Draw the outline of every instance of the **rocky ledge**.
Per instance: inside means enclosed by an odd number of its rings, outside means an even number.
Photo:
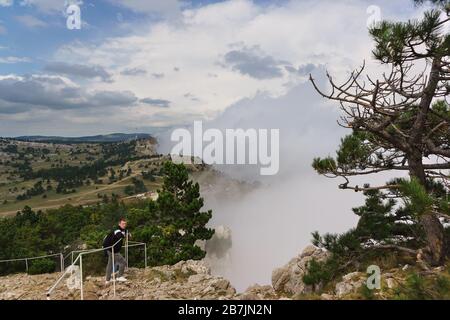
[[[228,280],[211,275],[210,268],[202,261],[182,261],[172,266],[164,266],[145,269],[130,268],[125,275],[129,281],[116,283],[116,297],[114,297],[112,284],[106,285],[103,276],[87,276],[83,283],[84,300],[107,300],[111,299],[132,300],[198,299],[217,299],[221,300],[232,299],[274,299],[278,298],[271,286],[254,286],[244,293],[237,294],[235,289]],[[0,300],[42,300],[47,299],[46,292],[56,281],[60,277],[59,273],[32,276],[23,274],[10,275],[0,278]],[[71,276],[61,283],[49,298],[53,300],[75,300],[80,299],[79,285]]]
[[[116,282],[116,296],[114,297],[112,284],[106,285],[103,276],[87,276],[83,282],[84,299],[93,300],[124,299],[136,300],[191,299],[268,300],[285,299],[300,294],[311,292],[312,288],[304,284],[302,279],[307,269],[308,264],[313,258],[320,261],[328,257],[328,253],[313,246],[308,246],[303,252],[284,266],[273,271],[272,285],[261,285],[255,284],[242,293],[237,293],[234,287],[224,278],[211,275],[211,270],[205,261],[183,261],[171,266],[163,266],[144,269],[131,268],[127,271],[126,276],[129,282]],[[0,277],[0,300],[38,300],[47,299],[46,292],[60,277],[59,273],[32,276],[25,274],[18,274]],[[62,281],[49,298],[56,300],[75,300],[80,299],[79,280],[79,274],[75,268],[70,277]]]
[[[339,278],[325,289],[320,286],[310,287],[303,282],[303,277],[307,271],[308,265],[312,260],[323,261],[329,258],[330,253],[314,246],[308,246],[296,257],[283,266],[274,270],[272,274],[272,285],[252,285],[244,293],[237,293],[234,287],[224,278],[211,275],[211,270],[205,261],[183,261],[171,266],[163,266],[144,269],[129,269],[126,274],[129,281],[122,283],[116,282],[116,296],[114,297],[112,284],[106,285],[103,276],[87,276],[83,282],[85,299],[94,300],[125,299],[130,300],[202,299],[227,300],[266,300],[289,299],[320,299],[325,300],[362,298],[359,293],[369,274],[360,272],[351,272]],[[19,299],[34,300],[40,300],[47,299],[46,292],[56,281],[60,277],[59,273],[32,276],[23,274],[18,274],[0,277],[0,300],[15,300]],[[400,268],[394,268],[381,274],[381,285],[383,289],[374,292],[374,298],[388,299],[390,295],[400,284],[405,282],[408,274],[408,265]],[[56,300],[80,300],[79,275],[75,269],[73,274],[62,282],[53,293],[50,298]],[[441,267],[427,271],[436,277],[445,270]]]

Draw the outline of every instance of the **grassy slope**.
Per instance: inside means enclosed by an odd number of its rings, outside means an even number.
[[[12,173],[18,170],[12,165],[25,162],[17,158],[17,154],[2,152],[7,145],[17,145],[19,151],[23,153],[28,148],[32,148],[35,153],[34,157],[29,156],[30,164],[34,172],[40,169],[47,169],[57,165],[80,166],[93,163],[103,157],[101,144],[78,144],[68,145],[12,141],[0,139],[0,216],[14,215],[25,206],[29,206],[35,210],[42,210],[61,207],[66,204],[81,205],[94,204],[101,201],[101,196],[106,195],[110,198],[113,193],[124,199],[130,198],[124,192],[125,187],[132,184],[132,177],[142,180],[142,172],[154,169],[159,170],[164,162],[170,159],[167,155],[154,158],[149,157],[144,159],[129,162],[122,166],[112,166],[118,179],[120,170],[126,170],[131,167],[132,173],[128,176],[109,184],[108,175],[101,177],[102,184],[85,185],[76,189],[76,193],[66,194],[56,194],[57,181],[50,181],[53,190],[45,192],[46,198],[42,195],[34,196],[30,199],[20,201],[16,200],[17,196],[23,193],[41,179],[23,181],[17,174]],[[220,197],[226,198],[227,193],[233,192],[244,193],[253,187],[241,182],[223,176],[207,166],[197,165],[188,165],[193,179],[202,185],[202,191],[220,193]],[[139,144],[135,150],[137,155],[155,155],[156,140],[148,140],[148,143]],[[156,181],[143,180],[148,191],[156,191],[162,184],[162,177],[156,176]],[[41,159],[43,149],[50,150],[45,159]],[[47,187],[47,183],[45,180],[42,186]],[[213,189],[216,184],[219,190]]]
[[[131,183],[132,177],[142,178],[141,173],[154,168],[158,169],[163,161],[159,158],[139,160],[128,163],[122,167],[117,166],[112,167],[116,172],[129,167],[133,170],[131,175],[115,182],[109,184],[107,176],[101,177],[103,184],[93,184],[77,188],[76,193],[68,194],[57,194],[55,190],[57,185],[56,181],[51,181],[52,191],[45,192],[46,198],[40,195],[27,200],[19,201],[15,198],[31,187],[41,179],[25,181],[12,172],[17,170],[11,165],[25,162],[21,159],[17,159],[15,154],[1,151],[7,145],[17,145],[19,151],[24,153],[27,148],[32,148],[37,154],[33,157],[27,153],[33,171],[50,168],[56,165],[80,166],[92,163],[102,158],[102,147],[98,144],[61,145],[41,143],[32,143],[0,140],[0,192],[0,215],[5,216],[14,214],[27,205],[37,210],[58,207],[68,203],[78,205],[95,203],[99,201],[98,194],[111,196],[113,193],[125,198],[124,188]],[[157,178],[155,182],[143,180],[149,192],[155,190],[161,185],[161,178]],[[41,160],[43,148],[51,151]],[[137,154],[141,154],[141,150],[137,150]],[[44,188],[48,183],[44,182]],[[7,203],[3,204],[6,199]]]

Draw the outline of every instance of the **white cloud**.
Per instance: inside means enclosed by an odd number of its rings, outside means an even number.
[[[14,1],[12,0],[0,0],[0,6],[4,7],[8,7],[13,5]]]
[[[24,15],[20,16],[16,16],[15,19],[20,23],[25,26],[29,28],[38,28],[47,26],[47,23],[40,19],[34,16],[30,15]]]
[[[40,11],[47,14],[52,13],[59,12],[63,12],[67,5],[72,4],[76,4],[81,5],[83,2],[80,0],[22,0],[19,5],[26,6],[32,6],[36,8]]]
[[[366,5],[355,2],[337,3],[333,1],[318,2],[314,1],[291,1],[284,5],[264,7],[245,0],[223,2],[198,8],[184,10],[182,23],[163,21],[140,29],[138,33],[123,37],[109,39],[100,44],[89,45],[78,42],[60,48],[56,54],[55,59],[72,63],[83,61],[88,64],[99,65],[113,75],[115,80],[113,84],[95,83],[99,88],[117,90],[130,89],[141,99],[148,97],[148,87],[158,94],[158,98],[172,101],[171,108],[166,112],[177,120],[179,114],[195,114],[199,117],[213,118],[232,104],[242,99],[251,97],[260,92],[266,92],[273,96],[282,95],[286,90],[305,78],[298,73],[286,70],[283,66],[291,64],[294,68],[308,63],[328,65],[334,71],[346,71],[355,67],[365,58],[370,60],[371,43],[366,29]],[[123,70],[137,70],[145,70],[135,77],[124,74]],[[230,55],[230,52],[241,53],[244,48],[257,48],[257,52]],[[195,101],[184,98],[187,91],[199,98]],[[223,65],[226,56],[233,63],[231,68]],[[179,124],[168,118],[166,125]],[[164,77],[154,77],[153,74],[164,74]],[[146,112],[146,107],[142,106],[142,112]]]
[[[157,14],[161,15],[165,17],[179,17],[181,13],[181,5],[180,1],[176,0],[163,0],[165,1],[157,0],[144,0],[146,1],[138,0],[108,0],[111,4],[129,9],[135,12],[149,14]]]
[[[7,56],[9,57],[0,57],[0,64],[10,64],[23,63],[27,63],[32,61],[29,58],[23,57]]]
[[[360,64],[365,58],[370,68],[372,43],[368,35],[366,24],[369,1],[349,1],[337,3],[329,0],[319,2],[311,0],[286,2],[264,6],[248,0],[234,0],[188,9],[181,9],[181,18],[177,21],[169,19],[144,26],[141,20],[138,28],[127,36],[109,38],[100,42],[85,43],[78,41],[62,46],[54,55],[53,60],[75,65],[82,63],[103,69],[115,82],[103,81],[98,77],[85,79],[84,84],[92,90],[111,92],[130,91],[136,96],[137,101],[133,106],[125,105],[113,115],[102,116],[102,123],[111,128],[146,128],[150,126],[171,126],[189,123],[194,119],[212,119],[236,102],[253,97],[262,93],[274,98],[283,96],[289,89],[306,80],[305,76],[311,65],[325,65],[333,74],[343,75]],[[411,15],[414,9],[406,10],[409,6],[413,8],[409,0],[404,0],[394,3],[384,0],[379,3],[385,18]],[[109,0],[133,10],[151,12],[150,1],[122,2]],[[73,124],[74,128],[100,117],[97,113],[77,114],[79,121]],[[145,103],[146,99],[170,102],[170,108],[158,108]],[[223,64],[229,52],[244,52],[244,56],[232,56],[232,65]],[[249,57],[256,57],[256,63],[249,68]],[[244,48],[258,48],[257,52],[249,52]],[[187,91],[195,99],[186,98]],[[270,62],[271,66],[268,71],[265,62]],[[276,77],[267,76],[274,70]],[[71,117],[65,127],[70,126]]]

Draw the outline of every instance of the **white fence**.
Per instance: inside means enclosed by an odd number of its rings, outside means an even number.
[[[55,283],[47,292],[47,298],[49,301],[51,295],[65,277],[72,271],[74,266],[79,262],[80,272],[80,296],[81,300],[84,300],[83,281],[83,256],[103,251],[111,248],[112,254],[112,266],[113,270],[112,275],[113,290],[114,298],[116,295],[116,276],[115,271],[114,250],[114,246],[122,240],[119,240],[110,247],[95,249],[90,249],[73,251],[66,256],[66,258],[71,256],[71,264],[65,271],[61,276]],[[147,269],[147,247],[146,243],[128,241],[127,237],[125,245],[125,257],[128,269],[128,251],[130,247],[144,246],[144,265]],[[76,258],[74,260],[74,255],[78,254]],[[63,261],[64,264],[64,257],[62,257]]]
[[[114,296],[116,296],[116,278],[115,271],[114,250],[114,246],[122,240],[119,240],[110,247],[95,249],[78,250],[70,252],[65,258],[61,252],[59,253],[35,257],[31,257],[12,259],[4,260],[0,260],[0,263],[6,263],[24,261],[25,263],[26,272],[28,273],[29,267],[29,261],[59,256],[60,264],[62,275],[56,282],[47,292],[47,299],[49,300],[52,293],[66,276],[72,271],[74,266],[79,262],[80,270],[80,296],[82,301],[84,299],[83,286],[83,256],[94,253],[101,252],[110,248],[112,252],[112,266],[113,270],[112,274],[113,290]],[[126,267],[128,270],[129,259],[128,251],[130,247],[144,246],[144,267],[147,268],[147,247],[146,243],[140,242],[129,241],[127,236],[125,243],[125,253]],[[65,268],[65,260],[70,256],[71,258],[71,263],[68,268]],[[76,258],[74,260],[75,254],[78,254]]]
[[[4,260],[0,260],[0,263],[8,263],[13,262],[24,261],[25,263],[26,272],[28,273],[29,269],[29,261],[37,260],[42,259],[59,256],[60,260],[60,268],[61,272],[64,272],[64,258],[62,253],[55,253],[57,254],[43,255],[45,256],[32,257],[20,258]]]

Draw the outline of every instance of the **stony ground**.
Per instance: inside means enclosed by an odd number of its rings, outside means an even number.
[[[106,285],[103,277],[87,277],[84,281],[84,300],[103,300],[112,299],[135,300],[196,299],[278,299],[271,286],[253,286],[244,293],[238,295],[228,280],[210,275],[210,270],[203,262],[195,261],[183,261],[173,266],[165,266],[145,269],[129,269],[126,275],[129,281],[124,283],[116,283],[116,297],[114,297],[112,284]],[[18,274],[0,278],[0,300],[42,300],[47,299],[46,292],[56,281],[61,274],[34,275]],[[51,300],[75,300],[80,299],[80,290],[70,284],[70,278],[61,283],[51,296]]]
[[[408,265],[401,266],[382,271],[380,278],[381,288],[368,292],[363,288],[369,274],[362,272],[351,272],[338,278],[324,288],[306,285],[302,279],[311,260],[324,261],[329,256],[328,252],[313,246],[309,246],[285,265],[274,270],[272,274],[272,285],[256,285],[249,287],[244,293],[238,293],[228,280],[212,275],[207,263],[203,261],[182,261],[172,266],[165,266],[143,269],[129,269],[126,274],[128,282],[116,284],[116,296],[114,296],[112,284],[106,285],[103,276],[87,276],[84,281],[84,299],[95,300],[121,299],[126,300],[210,299],[235,300],[315,299],[328,300],[369,299],[416,299],[414,288],[408,287],[408,277],[415,274],[423,274],[423,280],[417,293],[422,295],[417,297],[423,299],[423,293],[430,293],[424,298],[437,299],[450,299],[450,266],[424,270]],[[0,277],[0,300],[47,300],[46,291],[61,277],[59,273],[32,276],[21,274]],[[50,297],[54,300],[80,300],[79,277],[75,269],[73,275],[64,279]]]

